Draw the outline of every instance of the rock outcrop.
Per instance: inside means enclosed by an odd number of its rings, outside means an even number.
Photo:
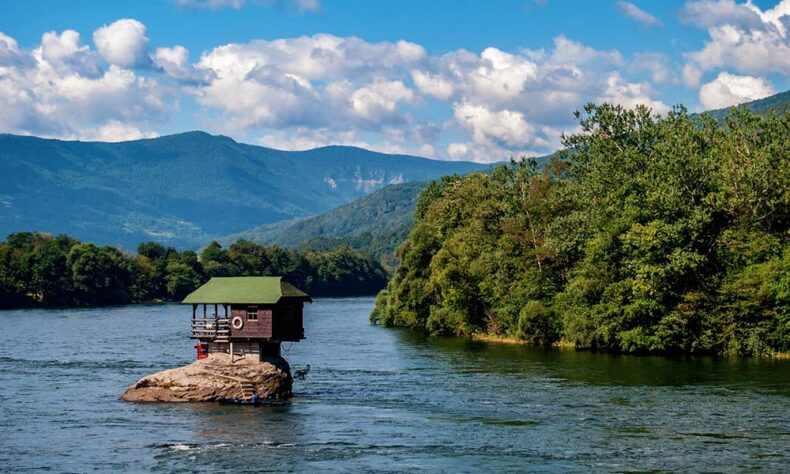
[[[284,399],[292,396],[292,379],[288,363],[283,358],[272,358],[264,362],[248,359],[237,359],[232,363],[228,354],[212,354],[207,358],[198,360],[186,366],[167,370],[146,376],[127,389],[120,398],[125,401],[138,402],[206,402],[224,399],[249,399],[253,393],[263,400]]]

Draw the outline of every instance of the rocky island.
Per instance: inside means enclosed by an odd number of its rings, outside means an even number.
[[[312,301],[310,296],[276,276],[262,277],[214,277],[186,297],[182,302],[192,306],[191,338],[196,340],[197,360],[187,366],[166,370],[144,377],[124,392],[120,400],[136,402],[187,402],[280,400],[291,397],[293,380],[288,362],[281,357],[280,345],[283,341],[296,342],[304,339],[303,316],[303,303]]]
[[[167,370],[146,376],[127,389],[119,399],[132,402],[210,402],[224,399],[237,400],[249,400],[254,395],[263,400],[282,400],[292,396],[292,379],[288,363],[282,357],[271,357],[261,361],[250,358],[245,358],[231,362],[231,355],[222,353],[213,353],[186,366]]]

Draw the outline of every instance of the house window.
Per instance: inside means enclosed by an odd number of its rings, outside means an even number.
[[[248,308],[247,311],[247,321],[258,321],[258,312],[257,308]]]

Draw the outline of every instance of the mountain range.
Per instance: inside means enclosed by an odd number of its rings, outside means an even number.
[[[230,138],[199,132],[190,132],[164,137],[116,143],[67,141],[3,134],[0,138],[0,234],[31,230],[68,234],[80,239],[134,250],[138,242],[152,240],[183,248],[196,248],[216,238],[275,222],[318,214],[350,202],[391,184],[430,180],[443,175],[488,169],[486,164],[432,160],[414,156],[385,154],[354,147],[335,146],[292,152],[238,143]]]
[[[342,244],[368,252],[388,266],[393,262],[392,253],[407,233],[419,191],[431,180],[441,176],[489,169],[489,165],[434,160],[412,156],[377,153],[356,147],[332,146],[294,152],[238,143],[230,138],[199,132],[190,132],[156,138],[117,143],[66,141],[0,133],[0,238],[11,232],[30,230],[68,234],[85,241],[117,245],[132,251],[140,241],[153,240],[182,248],[198,248],[215,239],[225,244],[239,238],[289,247],[327,248]],[[740,105],[758,114],[782,114],[790,111],[790,91]],[[732,108],[726,108],[707,112],[720,121]]]

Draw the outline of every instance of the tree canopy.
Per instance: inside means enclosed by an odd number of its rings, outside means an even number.
[[[379,294],[371,319],[387,325],[421,328],[434,333],[465,335],[484,332],[548,344],[563,340],[582,348],[632,352],[761,354],[790,350],[790,145],[790,115],[761,117],[744,110],[734,111],[721,125],[709,117],[691,117],[680,106],[661,118],[642,107],[631,110],[617,106],[589,104],[579,116],[580,133],[564,137],[564,148],[551,163],[540,170],[534,160],[521,159],[487,172],[435,182],[422,193],[411,232],[398,251],[400,263],[386,289]]]
[[[253,276],[280,275],[293,284],[315,296],[341,296],[374,294],[386,285],[386,273],[380,264],[371,257],[345,247],[339,247],[326,252],[285,250],[275,246],[266,247],[242,240],[235,242],[226,250],[214,241],[198,255],[193,251],[181,251],[153,242],[140,243],[135,256],[113,247],[82,243],[67,236],[24,232],[11,234],[0,245],[0,309],[35,305],[54,306],[79,306],[120,304],[155,301],[180,300],[212,276]]]

